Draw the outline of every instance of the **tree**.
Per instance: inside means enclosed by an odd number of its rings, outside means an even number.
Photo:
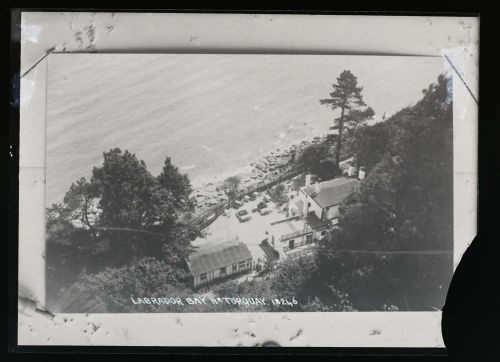
[[[240,178],[237,176],[231,176],[226,179],[223,184],[223,188],[224,192],[228,198],[228,205],[230,204],[232,199],[236,196],[241,182]]]
[[[104,153],[104,160],[102,165],[93,169],[90,181],[83,178],[72,184],[65,196],[62,203],[47,209],[47,273],[55,277],[50,279],[49,287],[57,294],[58,290],[71,283],[80,275],[95,275],[107,268],[119,268],[144,257],[153,257],[169,263],[172,267],[182,270],[184,261],[191,250],[191,242],[178,223],[178,216],[192,206],[188,204],[190,185],[188,177],[180,174],[167,157],[163,171],[158,177],[154,177],[147,169],[145,163],[129,152],[116,148]]]
[[[314,172],[318,170],[322,161],[326,158],[327,154],[327,149],[324,147],[319,147],[315,145],[307,146],[300,155],[299,162],[304,164],[306,171],[310,172]]]
[[[94,167],[91,182],[97,190],[99,197],[98,206],[101,212],[100,221],[101,237],[109,240],[114,257],[116,263],[123,263],[131,259],[146,255],[155,256],[163,255],[174,260],[181,260],[186,254],[187,243],[181,238],[177,238],[175,199],[171,192],[158,184],[157,179],[150,174],[144,162],[137,159],[135,155],[127,151],[122,152],[118,147],[104,153],[104,161],[102,167]],[[177,245],[173,245],[174,242],[181,244],[181,248]]]
[[[214,287],[213,292],[215,296],[223,298],[226,297],[251,298],[264,298],[268,303],[270,298],[276,297],[271,288],[271,280],[264,280],[255,280],[247,282],[239,283],[233,280],[229,280]],[[214,311],[221,312],[255,312],[259,311],[263,312],[271,310],[272,306],[268,305],[250,305],[246,306],[238,305],[223,304],[218,306]]]
[[[333,85],[333,92],[329,94],[331,98],[320,100],[320,104],[330,105],[332,110],[340,110],[340,116],[334,120],[334,125],[330,128],[338,131],[336,142],[335,166],[337,169],[337,173],[341,171],[338,169],[344,134],[346,129],[354,129],[373,117],[374,113],[372,109],[366,106],[361,95],[362,87],[357,87],[357,79],[349,70],[344,70],[337,79],[337,83]]]
[[[359,128],[357,133],[354,137],[353,144],[358,165],[363,166],[368,173],[377,163],[381,162],[383,158],[393,155],[393,149],[391,146],[391,126],[384,122],[378,123],[372,126],[366,126]]]
[[[84,275],[63,294],[60,299],[58,309],[63,312],[91,313],[156,312],[166,308],[168,311],[177,312],[182,311],[182,306],[169,306],[153,304],[133,304],[132,299],[145,298],[178,297],[189,296],[192,291],[182,280],[186,277],[184,273],[170,264],[151,257],[142,258],[122,267],[107,268],[99,273]]]
[[[297,307],[306,303],[308,296],[315,295],[317,286],[314,280],[314,275],[316,274],[317,268],[316,262],[314,258],[310,256],[303,256],[297,259],[289,260],[281,263],[278,273],[273,279],[271,288],[276,295],[280,298],[296,298],[299,303]]]
[[[325,145],[319,144],[321,145],[311,145],[304,149],[299,158],[299,162],[304,164],[306,172],[310,172],[314,174],[323,180],[327,180],[332,178],[335,176],[336,170],[335,162],[329,158],[328,147]]]
[[[381,124],[364,128],[358,133],[356,142],[361,148],[357,153],[370,169],[359,191],[346,198],[340,208],[338,227],[332,234],[330,240],[321,243],[318,252],[319,279],[325,284],[347,293],[357,309],[366,310],[383,310],[389,306],[402,310],[429,310],[433,306],[441,306],[446,295],[446,288],[452,272],[453,211],[452,138],[453,123],[451,99],[448,92],[448,80],[441,75],[437,82],[429,86],[422,99],[415,105],[402,110]]]
[[[330,295],[327,302],[322,302],[320,298],[317,297],[311,298],[310,297],[308,302],[302,306],[302,311],[307,312],[343,312],[354,311],[352,304],[348,297],[348,293],[337,291],[332,286]]]
[[[65,196],[63,202],[67,212],[69,213],[72,220],[79,220],[87,229],[94,230],[93,226],[96,216],[96,211],[93,204],[97,197],[97,191],[94,184],[88,183],[86,179],[82,176],[77,182],[72,184]]]
[[[283,204],[287,202],[288,200],[288,195],[287,197],[285,186],[282,184],[278,184],[269,191],[269,194],[272,199],[279,204]]]
[[[122,227],[139,229],[143,230],[159,222],[164,222],[165,217],[171,220],[173,211],[174,199],[170,193],[158,187],[156,180],[148,171],[144,162],[137,159],[135,155],[127,151],[123,153],[118,147],[103,154],[104,160],[102,167],[93,167],[91,183],[98,189],[99,199],[99,207],[102,211],[101,223],[108,227]],[[164,201],[169,204],[169,208],[163,208],[158,203]]]
[[[181,212],[194,211],[194,203],[189,199],[192,192],[192,188],[188,176],[180,173],[178,168],[172,164],[170,157],[166,157],[161,174],[157,178],[160,185],[166,192],[172,196],[172,201],[175,209]]]

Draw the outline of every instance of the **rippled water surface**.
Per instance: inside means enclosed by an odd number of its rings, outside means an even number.
[[[145,161],[152,174],[158,174],[167,155],[197,184],[211,177],[236,173],[263,154],[301,139],[326,133],[335,113],[319,103],[319,99],[326,98],[332,89],[331,85],[343,69],[349,69],[358,77],[366,101],[376,112],[376,119],[380,119],[384,112],[389,115],[408,105],[415,103],[421,96],[421,92],[444,71],[444,64],[440,58],[413,57],[270,55],[228,55],[54,54],[49,57],[47,108],[47,155],[46,203],[60,202],[71,183],[81,176],[89,177],[93,166],[102,164],[102,152],[117,147],[129,150]]]

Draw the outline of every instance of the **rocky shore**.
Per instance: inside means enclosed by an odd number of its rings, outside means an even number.
[[[295,162],[306,147],[322,142],[323,138],[318,136],[311,139],[307,139],[287,147],[279,147],[260,158],[257,162],[252,163],[245,168],[245,171],[235,174],[241,181],[239,187],[241,191],[264,184],[271,181],[294,166]],[[223,190],[223,185],[225,178],[215,178],[201,183],[199,186],[194,188],[192,196],[196,203],[196,213],[201,213],[223,201],[227,201],[227,197]]]

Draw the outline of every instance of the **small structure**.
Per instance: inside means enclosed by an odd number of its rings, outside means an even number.
[[[325,237],[330,226],[336,223],[336,220],[320,220],[314,212],[309,212],[305,217],[305,221],[309,227],[313,232],[313,240],[320,240]]]
[[[237,236],[228,240],[218,241],[204,245],[194,252],[190,254],[187,260],[187,264],[192,275],[193,279],[193,285],[195,288],[215,281],[229,277],[229,276],[251,271],[252,267],[252,257],[251,253],[245,244],[237,239]]]
[[[295,199],[291,198],[288,204],[288,216],[290,217],[297,216],[301,215],[304,207],[304,203],[302,199],[299,198]]]
[[[350,156],[345,156],[339,163],[339,167],[343,175],[347,177],[352,177],[356,178],[357,177],[361,181],[364,177],[364,170],[363,166],[359,167],[357,160],[355,156],[352,156],[348,155]]]
[[[365,171],[364,167],[363,166],[359,168],[358,177],[359,180],[363,180],[365,177],[366,172]]]
[[[280,257],[279,252],[270,245],[267,239],[262,241],[259,245],[259,246],[263,253],[264,254],[264,258],[263,262],[264,266],[271,267],[272,267],[278,262]],[[261,266],[262,268],[262,264],[260,264]]]
[[[288,215],[291,217],[302,217],[304,221],[312,231],[314,240],[318,240],[325,236],[330,226],[336,224],[339,213],[339,207],[342,201],[354,190],[359,189],[360,181],[354,178],[349,178],[343,177],[317,183],[307,184],[298,191],[298,197],[291,200],[288,205]]]
[[[312,183],[312,175],[309,173],[307,173],[305,177],[305,186],[310,186]]]
[[[299,197],[303,202],[303,207],[302,214],[307,217],[310,213],[314,213],[317,218],[322,221],[327,221],[335,219],[339,216],[339,207],[342,201],[353,191],[359,189],[360,183],[359,179],[341,177],[301,188],[299,192]]]
[[[296,216],[274,222],[270,224],[271,228],[271,235],[270,244],[279,252],[287,252],[296,248],[312,242],[313,240],[313,231],[302,217]]]

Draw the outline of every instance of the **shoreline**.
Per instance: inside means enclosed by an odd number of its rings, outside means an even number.
[[[295,152],[295,158],[299,157],[300,153],[307,147],[313,144],[321,142],[326,136],[322,136],[306,137],[289,145],[277,147],[259,157],[256,161],[246,165],[234,171],[208,177],[192,183],[193,190],[191,197],[196,201],[196,209],[195,214],[203,213],[211,207],[223,201],[227,201],[227,197],[220,187],[227,177],[236,176],[240,178],[240,190],[244,190],[249,187],[264,183],[277,176],[285,170],[292,166],[292,156]]]

